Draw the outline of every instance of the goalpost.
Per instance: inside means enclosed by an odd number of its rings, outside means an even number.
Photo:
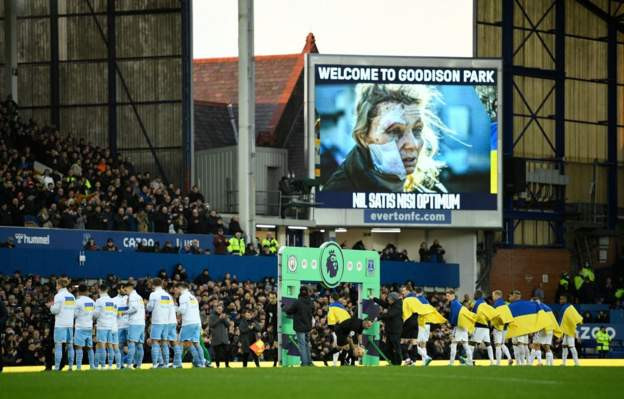
[[[376,251],[344,250],[335,242],[325,242],[320,248],[281,247],[278,254],[278,308],[277,312],[278,320],[278,358],[282,366],[292,366],[300,364],[300,361],[292,319],[281,310],[283,306],[288,306],[297,299],[301,284],[306,282],[321,283],[329,289],[337,287],[341,283],[352,283],[358,285],[358,318],[364,318],[369,317],[373,319],[377,316],[378,308],[369,297],[380,297],[380,260],[379,255]],[[379,322],[375,321],[371,328],[363,331],[362,338],[362,344],[366,352],[362,359],[362,365],[372,366],[379,364],[378,342],[379,338]]]

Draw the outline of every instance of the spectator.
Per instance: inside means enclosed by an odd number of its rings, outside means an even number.
[[[160,212],[156,212],[154,216],[154,231],[161,233],[169,233],[169,227],[170,221],[168,212],[168,208],[165,206],[161,206]]]
[[[544,295],[543,284],[539,282],[539,286],[534,289],[533,292],[533,297],[538,298],[543,304],[544,300]]]
[[[8,237],[7,240],[7,241],[0,243],[0,248],[6,248],[8,249],[15,248],[15,246],[14,241],[12,237]]]
[[[189,200],[192,204],[198,201],[202,203],[205,201],[203,195],[201,194],[197,185],[193,185],[191,191],[188,195]]]
[[[174,247],[171,242],[172,241],[166,240],[163,246],[160,251],[162,253],[175,254],[179,253],[179,247]]]
[[[213,242],[214,250],[216,255],[225,255],[228,248],[228,242],[226,238],[223,233],[223,229],[219,228],[217,232],[218,233],[213,236]]]
[[[270,232],[267,232],[267,234],[264,240],[262,240],[262,244],[261,242],[262,247],[268,247],[271,254],[276,254],[278,250],[279,245],[278,241],[274,238]]]
[[[240,225],[238,218],[239,217],[233,216],[231,219],[229,226],[229,233],[233,235],[237,233],[241,233],[243,232]]]
[[[188,226],[188,232],[192,234],[206,234],[209,230],[207,222],[205,218],[201,215],[197,209],[193,209],[191,213],[191,217]]]
[[[420,243],[419,254],[420,262],[424,263],[430,261],[429,250],[427,246],[427,242],[424,241]]]
[[[366,248],[362,240],[359,240],[353,245],[352,249],[357,250],[366,250]]]
[[[253,244],[251,243],[249,243],[246,245],[245,254],[243,255],[248,256],[254,256],[258,255],[258,254]]]
[[[4,335],[5,331],[6,324],[8,319],[8,312],[2,297],[0,297],[0,343],[3,343],[5,339]],[[3,360],[4,356],[4,345],[0,345],[0,372],[2,372],[4,364]]]
[[[182,264],[177,264],[174,269],[173,273],[172,274],[172,279],[175,280],[177,275],[179,277],[179,281],[187,282],[188,280],[188,276],[186,270]]]
[[[209,275],[209,271],[206,267],[194,280],[194,284],[198,285],[203,285],[209,283],[211,280],[210,273]]]
[[[234,236],[229,239],[228,244],[227,251],[232,255],[236,255],[241,256],[244,254],[246,246],[243,238],[242,237],[242,231],[237,231]]]
[[[260,255],[263,256],[272,256],[275,254],[272,254],[269,248],[270,247],[262,247],[262,251]]]
[[[410,261],[409,256],[408,258],[408,253],[406,249],[403,249],[397,256],[397,260],[402,262],[406,262]]]
[[[436,238],[433,242],[433,243],[429,249],[429,255],[432,261],[440,263],[445,263],[445,261],[444,257],[445,251]]]
[[[104,247],[102,247],[102,251],[114,252],[118,252],[119,251],[117,247],[112,239],[113,238],[108,238]]]
[[[83,248],[83,250],[88,251],[97,251],[98,249],[94,239],[90,238],[89,238],[85,244]]]

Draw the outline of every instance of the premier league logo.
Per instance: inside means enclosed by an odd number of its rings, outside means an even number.
[[[326,262],[326,267],[328,275],[332,278],[336,278],[335,277],[338,271],[338,264],[336,255],[334,250],[330,250],[329,255]]]
[[[321,279],[324,285],[329,288],[335,288],[341,281],[344,270],[344,260],[342,250],[338,244],[334,242],[327,242],[321,246],[321,256],[319,262],[321,274]]]

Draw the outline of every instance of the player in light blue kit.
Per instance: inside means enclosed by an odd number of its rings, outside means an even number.
[[[179,307],[175,310],[181,317],[181,327],[179,340],[190,352],[192,356],[194,366],[202,368],[205,367],[205,361],[203,349],[200,344],[201,321],[198,300],[189,292],[187,283],[179,282],[175,286],[175,293],[179,299]],[[182,357],[181,359],[182,347],[178,344],[180,355],[178,366],[181,367]]]
[[[161,347],[163,352],[165,363],[164,367],[169,368],[169,347],[172,347],[174,352],[173,363],[173,368],[182,368],[182,356],[183,354],[182,347],[178,341],[177,328],[177,321],[176,306],[173,297],[174,292],[170,292],[173,306],[169,309],[169,313],[166,337],[167,341],[165,343],[166,347]],[[175,286],[173,290],[175,292]]]
[[[115,301],[109,296],[106,284],[102,283],[99,290],[100,295],[95,304],[95,316],[97,320],[96,329],[96,369],[101,366],[102,368],[106,366],[107,349],[108,351],[108,368],[111,370],[114,358],[114,346],[115,342],[113,333],[116,329],[117,307]]]
[[[78,288],[78,297],[76,301],[75,314],[75,332],[74,336],[75,360],[77,370],[80,370],[83,362],[83,349],[87,351],[90,369],[95,369],[93,345],[93,319],[95,311],[95,303],[88,295],[88,287],[84,284],[80,284]]]
[[[147,309],[151,314],[151,325],[150,338],[152,341],[151,351],[153,368],[168,366],[168,343],[169,337],[167,324],[170,324],[170,316],[171,308],[174,306],[172,297],[162,288],[162,280],[158,278],[151,279],[153,292],[150,294]],[[161,345],[165,346],[167,353],[167,363],[165,363],[161,349]]]
[[[119,294],[114,298],[117,302],[117,307],[118,343],[116,356],[119,356],[121,363],[121,368],[128,367],[131,363],[128,357],[124,362],[125,348],[127,344],[128,329],[129,323],[128,308],[128,297],[125,293],[124,286],[120,283],[117,288]]]
[[[57,294],[54,297],[53,302],[49,303],[51,313],[55,315],[54,334],[55,351],[54,352],[55,366],[54,370],[59,371],[63,352],[63,344],[66,345],[68,360],[68,367],[70,371],[74,362],[73,333],[74,322],[76,302],[74,295],[68,291],[69,280],[66,278],[59,278],[56,283]]]
[[[143,346],[145,339],[145,308],[143,298],[135,291],[135,287],[133,283],[129,281],[124,284],[124,291],[128,298],[128,364],[134,364],[134,368],[140,368],[143,362],[144,354],[144,350]]]

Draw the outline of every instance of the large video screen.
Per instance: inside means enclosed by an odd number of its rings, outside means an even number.
[[[499,194],[501,184],[499,150],[499,85],[500,61],[491,60],[337,56],[309,55],[307,65],[308,133],[314,136],[314,175],[321,183],[315,198],[319,208],[315,215],[317,221],[342,219],[343,225],[434,225],[460,227],[501,227],[501,219]],[[342,214],[334,210],[354,211]]]

